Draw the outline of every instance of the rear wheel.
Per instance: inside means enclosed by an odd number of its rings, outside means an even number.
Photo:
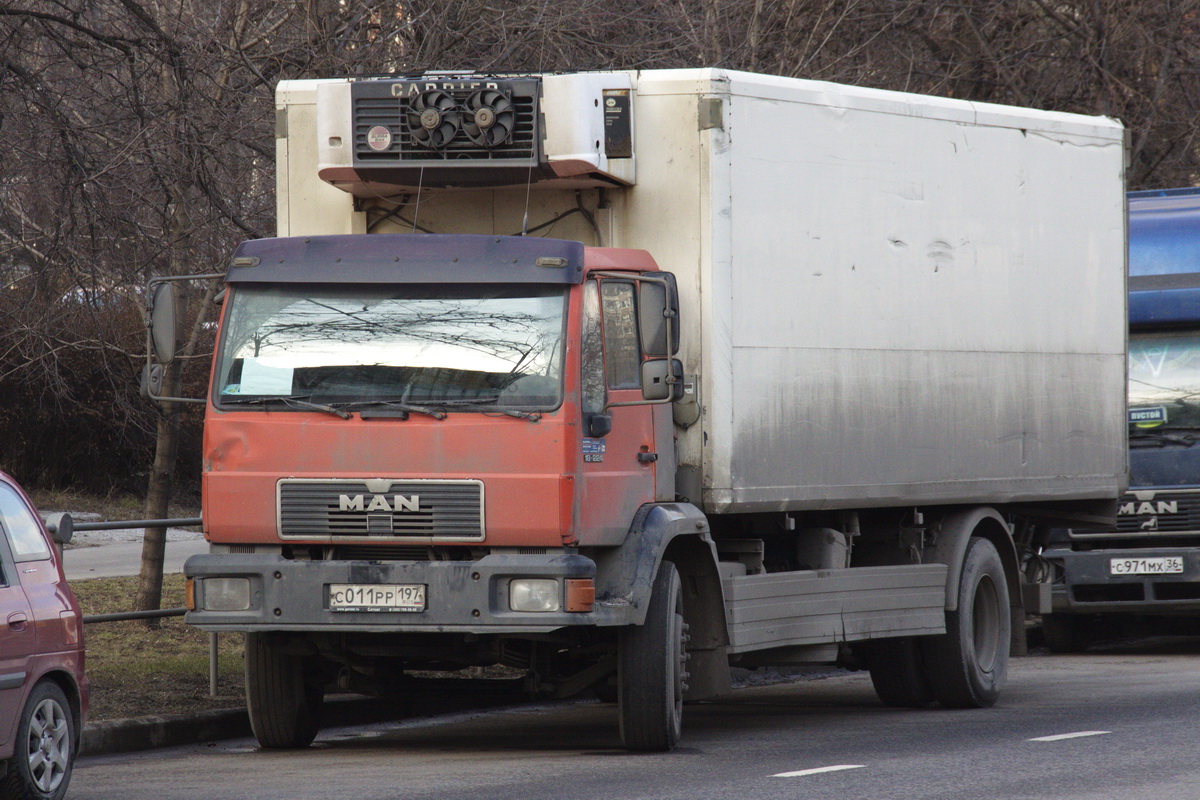
[[[880,700],[887,706],[907,708],[925,708],[933,705],[936,700],[925,674],[917,642],[910,637],[863,642],[861,648],[876,692]]]
[[[285,652],[268,634],[247,633],[245,645],[245,661],[247,706],[253,732],[262,747],[275,749],[298,748],[306,747],[312,742],[320,728],[320,713],[323,700],[323,685],[305,670],[305,657]]]
[[[668,751],[674,748],[681,734],[682,700],[686,685],[686,627],[684,623],[680,577],[673,563],[664,560],[655,579],[644,625],[628,627],[621,632],[619,643],[618,684],[618,708],[622,742],[628,749],[638,751]]]
[[[13,757],[7,766],[7,773],[0,782],[0,798],[7,800],[59,800],[65,796],[72,772],[77,741],[76,723],[70,706],[61,688],[50,680],[43,680],[34,686],[22,711]]]
[[[999,553],[991,542],[980,537],[972,537],[967,546],[959,581],[957,610],[946,614],[946,634],[921,639],[920,652],[932,691],[942,706],[955,708],[988,707],[995,703],[1006,680],[1011,622],[1007,582]]]
[[[1090,642],[1085,627],[1083,619],[1061,614],[1047,614],[1042,617],[1042,628],[1043,638],[1048,649],[1055,653],[1078,653],[1084,651]]]

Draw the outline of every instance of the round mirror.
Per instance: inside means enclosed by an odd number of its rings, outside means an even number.
[[[153,290],[151,309],[151,337],[155,356],[160,364],[171,364],[175,358],[179,344],[176,285],[164,282],[156,285]]]

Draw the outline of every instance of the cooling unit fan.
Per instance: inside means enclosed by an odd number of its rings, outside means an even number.
[[[413,140],[418,144],[433,150],[439,150],[445,147],[460,129],[462,114],[456,101],[449,94],[432,88],[414,97],[407,112],[407,122]]]
[[[502,93],[491,89],[476,91],[467,98],[462,114],[462,125],[464,133],[474,143],[489,148],[511,141],[516,122],[516,110],[511,100]]]

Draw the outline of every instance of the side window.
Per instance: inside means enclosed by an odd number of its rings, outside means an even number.
[[[609,389],[640,389],[641,381],[640,372],[641,354],[636,316],[634,283],[630,282],[606,280],[600,284],[603,318],[605,363],[607,375],[607,384]]]
[[[49,548],[38,521],[33,513],[13,488],[0,482],[0,522],[8,539],[15,561],[22,562],[48,559],[50,555]]]
[[[596,281],[591,280],[584,288],[582,351],[582,405],[584,414],[593,414],[602,413],[606,400],[599,294]]]

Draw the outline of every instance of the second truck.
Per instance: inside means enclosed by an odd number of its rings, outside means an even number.
[[[1132,634],[1183,632],[1200,609],[1200,451],[1196,447],[1200,426],[1200,189],[1184,188],[1129,193],[1129,374],[1130,490],[1122,498],[1116,528],[1081,525],[1055,530],[1044,556],[1047,577],[1053,581],[1051,613],[1042,616],[1045,643],[1055,652],[1078,652],[1100,639]]]
[[[668,750],[680,739],[683,702],[729,692],[731,665],[865,664],[884,703],[978,708],[996,702],[1023,625],[1021,565],[1054,525],[1111,523],[1126,476],[1123,131],[1115,121],[719,70],[700,69],[512,76],[459,74],[282,82],[277,91],[278,238],[243,243],[230,260],[204,427],[203,517],[212,552],[187,561],[192,624],[208,631],[245,631],[247,696],[254,732],[264,747],[304,747],[317,733],[323,694],[333,687],[368,693],[404,692],[410,671],[500,665],[524,671],[531,689],[562,697],[589,690],[616,700],[621,740],[631,750]],[[157,288],[153,323],[160,360],[172,360],[172,289]]]

